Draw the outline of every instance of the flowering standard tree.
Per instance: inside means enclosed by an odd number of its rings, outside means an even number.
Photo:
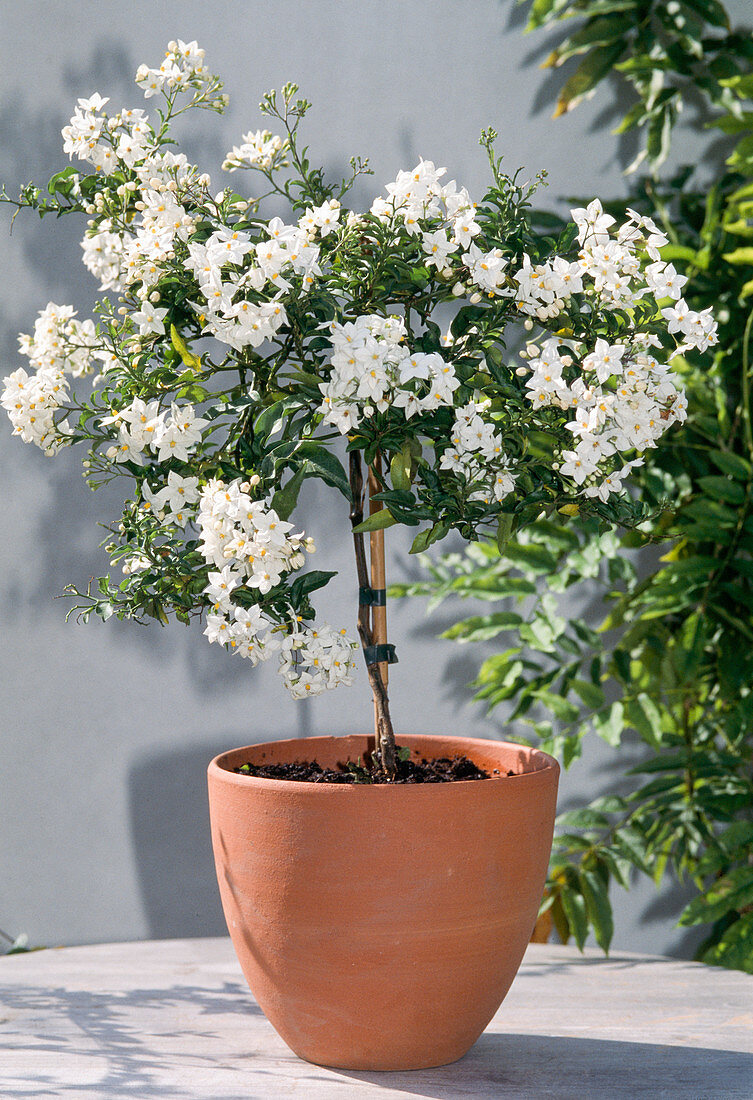
[[[228,100],[195,42],[171,42],[160,68],[139,67],[135,81],[157,108],[107,111],[107,98],[80,99],[64,135],[64,151],[88,167],[67,166],[42,191],[30,183],[12,203],[46,214],[88,214],[82,258],[103,292],[91,319],[80,320],[71,307],[48,304],[19,348],[30,363],[5,377],[2,399],[16,434],[54,456],[64,445],[85,444],[84,474],[93,489],[120,475],[130,484],[122,516],[111,525],[106,548],[124,576],[75,593],[80,616],[204,619],[206,637],[253,664],[274,657],[287,690],[299,699],[351,681],[356,644],[345,630],[316,622],[310,596],[335,574],[305,568],[315,543],[291,520],[304,479],[317,476],[346,498],[353,533],[359,590],[358,630],[375,702],[374,778],[395,779],[396,751],[386,686],[386,669],[395,652],[386,640],[383,530],[397,523],[419,528],[411,549],[418,553],[456,529],[465,540],[495,531],[500,544],[542,513],[595,514],[606,523],[634,524],[644,512],[622,485],[647,448],[685,414],[684,396],[667,363],[688,348],[705,349],[717,339],[710,311],[695,314],[682,299],[683,278],[659,257],[666,239],[651,220],[629,211],[620,226],[594,200],[556,237],[532,231],[528,200],[535,187],[502,173],[491,129],[482,135],[493,178],[479,204],[428,160],[399,175],[365,213],[347,209],[344,199],[368,162],[352,159],[350,177],[332,186],[299,143],[299,126],[309,107],[292,83],[264,98],[260,109],[276,130],[246,133],[224,162],[228,173],[251,169],[262,184],[256,196],[212,187],[209,177],[176,150],[172,122],[191,109],[223,110]],[[527,338],[517,364],[507,357],[508,327],[521,323]],[[286,202],[288,219],[261,216],[263,201]],[[364,544],[370,533],[371,575]]]

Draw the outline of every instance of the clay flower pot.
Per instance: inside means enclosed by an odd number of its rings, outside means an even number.
[[[232,769],[246,762],[267,763],[316,758],[324,767],[361,756],[368,747],[368,737],[350,736],[278,741],[232,750],[217,757],[209,766],[211,828],[219,883],[227,923],[241,966],[257,1001],[277,1032],[300,1057],[318,1064],[359,1070],[404,1070],[438,1066],[459,1059],[482,1033],[504,998],[520,965],[540,905],[552,839],[559,765],[543,752],[513,744],[452,737],[399,737],[416,757],[466,755],[498,778],[422,785],[332,785],[264,779],[236,774]]]

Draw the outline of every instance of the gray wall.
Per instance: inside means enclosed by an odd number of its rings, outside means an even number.
[[[64,625],[65,604],[54,599],[69,580],[82,585],[108,567],[96,523],[118,516],[117,492],[90,493],[81,479],[78,452],[49,459],[0,428],[3,483],[0,517],[0,708],[3,736],[0,812],[0,927],[45,945],[217,933],[224,930],[210,860],[204,787],[205,764],[218,751],[240,743],[287,736],[350,732],[368,727],[371,711],[365,677],[309,705],[288,700],[272,667],[252,669],[205,642],[199,629],[119,624]],[[4,30],[0,109],[0,173],[11,191],[32,177],[40,181],[64,164],[59,133],[79,96],[99,91],[118,105],[142,105],[131,76],[141,61],[156,65],[170,37],[198,38],[212,70],[224,75],[232,106],[222,121],[205,114],[186,127],[189,148],[220,182],[220,158],[245,130],[260,126],[257,104],[263,91],[294,78],[315,106],[306,127],[314,157],[338,171],[353,152],[369,154],[376,174],[359,191],[364,201],[421,155],[442,163],[478,196],[487,177],[477,133],[491,123],[498,129],[509,168],[549,169],[548,203],[561,195],[623,194],[622,169],[633,153],[610,136],[609,98],[603,96],[560,121],[550,120],[553,87],[536,67],[546,48],[546,37],[522,38],[523,15],[511,0],[370,0],[358,3],[292,0],[141,3],[133,10],[111,0],[64,5],[40,0],[18,6],[0,0]],[[446,608],[426,621],[419,605],[391,609],[391,636],[401,656],[391,681],[397,730],[503,737],[501,719],[484,717],[466,688],[482,655],[435,638],[451,617]],[[33,214],[20,215],[10,238],[6,209],[0,233],[2,374],[19,366],[14,340],[49,300],[74,303],[86,317],[96,287],[80,263],[81,222],[40,223]],[[320,547],[316,563],[342,571],[319,604],[331,621],[352,621],[353,575],[343,502],[311,485],[304,516]],[[658,898],[650,888],[617,897],[617,948],[679,953],[688,948],[668,917],[678,898]],[[619,768],[611,751],[597,742],[564,779],[561,805],[571,805],[608,785]],[[390,533],[390,576],[397,579],[413,568],[403,539]],[[697,159],[701,142],[689,130],[678,143],[680,160]],[[742,17],[748,0],[728,5]]]

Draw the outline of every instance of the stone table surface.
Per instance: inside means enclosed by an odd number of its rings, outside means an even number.
[[[0,958],[0,1097],[39,1100],[45,1097],[226,1100],[258,1100],[281,1097],[322,1098],[445,1098],[478,1097],[574,1100],[660,1100],[753,1100],[753,976],[670,959],[621,954],[606,959],[599,953],[558,946],[531,945],[508,997],[480,1040],[459,1063],[432,1070],[382,1074],[327,1069],[302,1062],[290,1051],[266,1021],[247,988],[227,938],[111,944],[55,949]]]

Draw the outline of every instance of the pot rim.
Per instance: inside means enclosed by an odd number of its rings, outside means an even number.
[[[482,786],[487,790],[490,783],[538,781],[547,773],[559,774],[560,766],[555,758],[539,749],[511,741],[498,741],[494,739],[439,735],[401,735],[398,739],[406,744],[457,741],[459,751],[471,751],[474,747],[487,752],[491,746],[512,749],[528,758],[535,765],[530,770],[510,775],[491,776],[483,780],[458,780],[446,783],[406,784],[364,784],[310,783],[303,781],[266,778],[241,774],[230,769],[226,763],[227,758],[248,750],[285,745],[298,744],[314,750],[318,744],[335,742],[346,745],[349,740],[356,738],[360,741],[368,735],[325,735],[301,738],[286,738],[242,746],[224,751],[213,758],[208,767],[209,779],[239,787],[271,790],[270,785],[281,792],[309,793],[329,797],[349,797],[342,792],[359,791],[359,797],[394,797],[396,792],[409,791],[446,791]],[[382,792],[377,795],[365,792]]]

